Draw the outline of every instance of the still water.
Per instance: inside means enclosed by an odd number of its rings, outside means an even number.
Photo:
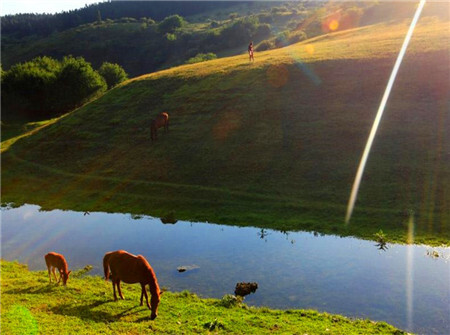
[[[233,294],[235,283],[243,281],[258,282],[258,290],[244,299],[250,305],[284,309],[312,309],[345,315],[351,317],[386,321],[400,328],[422,334],[450,334],[450,248],[434,248],[422,246],[389,245],[386,251],[380,250],[370,241],[332,236],[316,236],[312,233],[298,232],[283,233],[276,231],[180,221],[173,225],[161,223],[159,219],[145,216],[139,217],[123,214],[92,213],[88,215],[78,212],[55,210],[46,212],[33,205],[26,205],[19,208],[9,209],[3,208],[1,214],[1,250],[3,259],[14,260],[28,264],[31,270],[46,270],[43,255],[52,250],[64,254],[71,269],[79,269],[88,264],[95,266],[91,274],[102,275],[102,256],[109,251],[120,249],[145,256],[154,269],[161,286],[173,291],[189,290],[203,297],[221,297],[226,294]],[[196,269],[181,273],[177,272],[177,266],[191,265]],[[436,250],[441,256],[435,259],[427,255],[430,250]]]

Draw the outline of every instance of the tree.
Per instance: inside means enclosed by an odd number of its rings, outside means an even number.
[[[57,81],[58,99],[61,108],[66,111],[81,105],[94,96],[106,90],[107,86],[105,81],[101,75],[98,72],[94,71],[90,63],[86,62],[84,58],[80,57],[75,58],[71,56],[63,58],[62,64],[62,68]]]
[[[56,60],[49,57],[38,57],[28,62],[16,64],[4,73],[2,84],[2,113],[8,118],[16,117],[20,114],[32,119],[40,119],[64,113],[82,104],[97,94],[107,90],[105,81],[82,57],[74,58],[70,56],[64,58],[62,62]]]
[[[159,23],[158,28],[160,32],[164,34],[166,33],[170,33],[174,32],[177,28],[179,28],[183,26],[185,22],[183,18],[179,15],[175,15],[169,16]]]
[[[49,57],[38,57],[30,61],[13,65],[2,77],[2,107],[4,114],[8,117],[12,116],[11,113],[18,114],[23,114],[35,116],[44,116],[45,114],[53,112],[54,108],[52,93],[58,76],[61,69],[61,64],[57,61]]]
[[[228,47],[232,47],[236,45],[241,45],[253,39],[257,31],[259,24],[258,17],[248,17],[243,19],[238,19],[228,26],[221,31],[221,38]],[[270,33],[270,27],[269,30]]]
[[[99,73],[104,79],[106,82],[108,90],[109,89],[128,79],[128,76],[124,69],[118,64],[108,63],[110,62],[104,62],[101,66],[98,71]]]

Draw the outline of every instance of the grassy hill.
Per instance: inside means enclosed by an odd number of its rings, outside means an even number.
[[[260,50],[284,46],[302,40],[306,36],[310,38],[330,31],[326,23],[336,19],[340,23],[333,29],[344,30],[354,27],[401,19],[412,18],[416,5],[411,2],[379,2],[374,1],[354,2],[236,2],[172,2],[166,3],[137,1],[139,2],[105,2],[68,13],[49,15],[20,15],[3,17],[1,43],[3,69],[9,69],[12,65],[30,60],[41,55],[61,59],[66,55],[82,56],[96,68],[106,61],[120,64],[132,77],[182,64],[199,53],[213,52],[222,57],[237,55],[246,50],[249,40],[253,40],[257,44],[263,40],[266,46]],[[164,17],[176,13],[182,15],[187,19],[184,25],[170,32],[160,31],[159,26]],[[424,9],[423,16],[435,16],[448,20],[450,15],[448,4],[429,2]],[[102,19],[98,20],[99,11]]]
[[[198,2],[170,2],[161,6],[159,2],[131,2],[131,8],[123,3],[104,3],[98,7],[108,7],[101,22],[84,13],[92,20],[73,26],[76,19],[68,20],[66,29],[58,26],[58,18],[62,19],[61,15],[40,18],[51,20],[48,24],[41,23],[43,29],[34,28],[34,33],[21,36],[20,32],[26,33],[33,24],[39,23],[39,18],[32,15],[28,18],[20,16],[6,17],[2,22],[2,65],[5,70],[18,63],[24,62],[43,55],[59,59],[67,55],[82,56],[96,68],[106,61],[120,64],[132,77],[182,64],[199,53],[212,52],[227,56],[239,54],[246,50],[249,40],[260,41],[288,28],[292,29],[319,5],[312,5],[303,11],[296,10],[304,7],[300,4],[291,3],[288,9],[280,2],[234,2],[230,3]],[[159,27],[164,18],[161,14],[154,16],[150,14],[158,12],[159,6],[162,13],[167,6],[167,16],[174,14],[187,15],[182,27],[168,31]],[[276,5],[283,5],[274,14],[269,10]],[[41,30],[45,31],[50,28],[55,30],[50,34],[38,34]],[[87,8],[81,11],[91,11],[95,8]],[[68,17],[76,15],[72,12]]]
[[[416,227],[415,241],[433,244],[450,243],[450,127],[449,104],[450,98],[449,21],[430,17],[419,21],[396,82],[369,159],[352,222],[347,227],[343,222],[346,205],[357,166],[381,98],[410,21],[385,23],[329,34],[284,48],[256,54],[252,65],[244,55],[174,68],[133,79],[107,93],[97,100],[19,140],[2,153],[2,201],[35,203],[47,208],[128,212],[163,216],[174,210],[176,218],[283,229],[309,230],[370,238],[381,228],[391,240],[406,241],[408,221],[412,212]],[[161,111],[169,112],[171,123],[169,134],[159,133],[158,142],[150,143],[150,120]]]

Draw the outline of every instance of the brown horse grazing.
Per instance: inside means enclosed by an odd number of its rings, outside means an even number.
[[[151,121],[151,138],[152,142],[157,139],[157,129],[163,127],[165,132],[168,131],[169,123],[169,117],[168,113],[163,112],[159,114],[158,114],[156,118],[155,119]]]
[[[106,253],[103,259],[103,263],[105,278],[108,281],[110,274],[113,285],[114,300],[117,300],[115,286],[117,286],[120,298],[124,300],[120,286],[120,281],[131,284],[134,283],[141,283],[141,292],[140,305],[143,306],[143,296],[145,295],[147,306],[152,311],[150,319],[153,320],[157,317],[157,310],[160,299],[161,292],[154,271],[145,258],[141,255],[136,256],[123,250],[114,251]],[[149,284],[151,296],[151,308],[149,304],[147,292],[145,286]]]
[[[52,280],[51,277],[51,273],[52,271],[55,278],[55,282],[57,280],[55,270],[57,268],[60,274],[60,279],[59,277],[58,283],[60,282],[62,277],[63,283],[63,285],[66,285],[69,275],[72,271],[68,271],[68,265],[63,255],[54,252],[50,252],[44,256],[45,260],[48,270],[50,282],[50,284]]]

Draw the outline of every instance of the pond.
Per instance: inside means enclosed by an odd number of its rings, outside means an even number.
[[[224,294],[233,294],[236,283],[243,281],[258,282],[258,290],[244,299],[250,305],[284,309],[314,309],[355,318],[367,318],[385,321],[405,330],[427,334],[450,334],[450,248],[434,248],[423,246],[388,245],[387,251],[379,250],[373,241],[326,236],[303,232],[282,232],[256,228],[245,228],[215,224],[179,221],[175,224],[163,224],[159,219],[145,216],[141,217],[123,214],[89,213],[55,210],[42,212],[38,206],[26,205],[18,208],[3,208],[1,214],[1,250],[3,259],[14,260],[28,264],[31,270],[46,270],[43,255],[52,250],[64,254],[71,269],[79,269],[88,264],[93,265],[92,275],[102,275],[102,259],[105,252],[120,249],[145,256],[154,269],[161,286],[173,291],[189,290],[203,297],[221,298]],[[179,273],[177,267],[186,265],[192,266],[191,270]],[[427,256],[432,250],[437,251],[440,257]]]

